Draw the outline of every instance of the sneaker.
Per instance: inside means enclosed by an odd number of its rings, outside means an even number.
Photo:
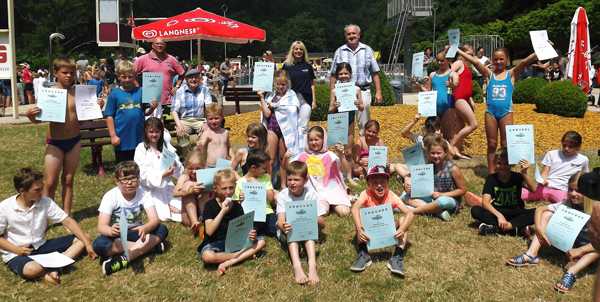
[[[404,277],[403,262],[403,258],[402,254],[398,253],[395,253],[389,260],[387,264],[388,269],[394,274]]]
[[[479,235],[483,235],[481,236],[496,234],[498,233],[498,227],[494,225],[484,224],[486,223],[481,223],[478,228],[479,230]]]
[[[372,263],[370,255],[366,252],[362,251],[360,251],[357,258],[350,268],[351,271],[356,272],[360,272],[364,271],[367,267],[371,265]]]
[[[153,249],[154,253],[159,254],[165,253],[164,252],[165,250],[165,246],[164,242],[160,242],[160,243],[156,245]]]
[[[102,271],[104,275],[108,276],[114,273],[127,267],[128,265],[128,261],[126,257],[121,255],[122,256],[117,256],[110,258],[109,258],[102,263]]]
[[[442,212],[438,214],[438,217],[443,220],[443,221],[448,222],[451,220],[451,217],[449,212],[445,210],[445,211]]]

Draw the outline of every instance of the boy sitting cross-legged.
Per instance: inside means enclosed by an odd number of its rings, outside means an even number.
[[[117,164],[115,174],[117,186],[104,194],[100,205],[97,230],[100,235],[95,240],[93,244],[94,251],[103,259],[102,270],[105,275],[109,275],[128,266],[128,262],[140,257],[153,250],[161,254],[164,250],[164,241],[168,234],[167,228],[160,223],[152,200],[146,198],[139,181],[139,168],[134,161],[125,161]],[[120,219],[126,219],[128,228],[127,233],[127,245],[129,258],[124,256],[124,248],[120,238]],[[144,225],[142,222],[142,208],[146,211],[148,221]]]

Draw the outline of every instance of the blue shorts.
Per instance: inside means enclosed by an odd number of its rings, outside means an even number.
[[[30,255],[45,254],[54,252],[58,252],[62,253],[66,251],[73,243],[75,237],[73,234],[64,236],[48,240],[41,246],[37,250],[32,251]],[[16,256],[7,262],[8,267],[15,273],[23,278],[23,270],[26,264],[34,260],[27,256]]]
[[[452,213],[456,212],[458,208],[459,202],[458,200],[452,197],[446,196],[441,196],[434,200],[431,196],[427,196],[429,197],[424,197],[412,198],[422,200],[427,203],[437,202],[440,209],[445,210],[446,210]],[[401,200],[406,203],[411,197],[405,192],[403,192],[401,196]]]
[[[100,235],[94,240],[93,244],[93,248],[96,254],[102,258],[107,258],[109,257],[108,253],[110,250],[115,239],[118,239],[118,237],[111,237]],[[168,231],[167,227],[162,224],[160,224],[149,234],[153,235],[158,236],[162,243],[168,235]],[[129,230],[127,236],[127,240],[134,242],[138,240],[139,236],[138,232],[133,230]]]
[[[203,244],[199,250],[200,256],[205,253],[205,252],[210,251],[217,253],[221,253],[225,251],[225,240],[218,240],[220,241],[216,241]]]
[[[10,81],[0,81],[0,93],[7,97],[11,97],[11,88]]]

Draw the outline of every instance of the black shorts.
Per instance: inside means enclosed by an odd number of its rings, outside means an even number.
[[[24,87],[24,91],[33,91],[34,89],[33,83],[25,83]]]

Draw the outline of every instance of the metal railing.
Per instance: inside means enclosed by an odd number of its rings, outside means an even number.
[[[471,35],[469,36],[461,37],[461,45],[468,44],[472,46],[476,52],[479,47],[483,47],[485,50],[485,56],[490,57],[495,49],[504,47],[504,39],[497,35]],[[444,40],[437,40],[434,46],[434,53],[443,50],[446,45],[448,45],[448,39]]]
[[[406,10],[410,14],[417,17],[430,16],[432,15],[432,0],[388,0],[387,5],[387,18],[392,19],[402,14]]]

